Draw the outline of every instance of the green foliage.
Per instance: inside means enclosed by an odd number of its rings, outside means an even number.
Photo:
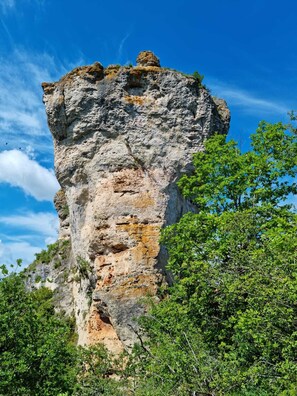
[[[62,216],[66,218],[68,215],[69,217],[69,208],[67,204],[65,204],[62,208]]]
[[[54,269],[57,269],[61,267],[62,265],[61,259],[60,261],[59,259],[55,261],[54,264]]]
[[[37,275],[35,278],[35,282],[38,283],[42,281],[42,279],[41,275]]]
[[[0,267],[0,269],[2,276],[7,276],[9,274],[9,270],[8,270],[6,265],[2,264]]]
[[[191,75],[195,78],[194,79],[198,81],[199,85],[201,85],[204,78],[204,75],[201,75],[198,71],[194,71],[193,75]]]
[[[54,313],[53,306],[51,302],[52,292],[45,288],[41,288],[31,293],[25,290],[24,281],[21,275],[12,274],[0,280],[0,395],[41,396],[55,396],[60,393],[71,390],[74,384],[75,376],[74,370],[75,354],[74,348],[69,342],[71,335],[71,330],[68,324]]]
[[[181,72],[178,70],[166,67],[163,67],[163,70],[167,70],[179,73],[184,76],[188,78],[194,78],[197,82],[199,87],[203,86],[206,90],[207,89],[203,84],[202,86],[202,82],[204,78],[204,75],[202,75],[197,71],[195,71],[191,74],[189,74]]]
[[[107,350],[103,345],[99,344],[88,348],[79,348],[78,367],[78,374],[76,387],[73,395],[78,396],[89,396],[104,395],[123,396],[127,394],[124,391],[125,382],[120,378],[123,373],[123,363],[120,359],[116,360]]]
[[[47,288],[43,287],[30,292],[25,289],[26,276],[22,274],[9,274],[5,266],[1,266],[2,277],[0,281],[0,396],[79,396],[106,395],[123,396],[127,394],[125,386],[127,382],[121,379],[120,375],[124,374],[124,364],[122,360],[116,359],[100,344],[89,348],[75,347],[75,319],[71,317],[65,318],[56,314],[52,303],[53,297],[53,292]]]
[[[54,243],[47,246],[47,249],[43,249],[40,253],[35,254],[36,258],[32,264],[30,264],[26,271],[29,272],[35,271],[37,265],[42,263],[43,264],[50,264],[54,260],[54,268],[57,268],[61,266],[61,260],[66,259],[69,253],[70,244],[70,240],[59,240]]]
[[[86,260],[84,259],[80,256],[78,256],[77,259],[77,266],[79,274],[81,278],[85,278],[87,279],[91,270],[90,263]]]
[[[151,315],[143,318],[141,323],[146,332],[145,336],[140,345],[134,347],[133,354],[131,358],[129,368],[133,377],[135,382],[134,391],[136,396],[157,396],[162,395],[171,396],[175,395],[182,396],[190,395],[195,391],[199,394],[208,394],[208,390],[207,384],[212,374],[214,374],[216,369],[216,363],[213,357],[208,351],[200,331],[195,328],[189,319],[185,315],[181,306],[173,305],[171,301],[165,300],[161,305],[154,305],[151,309]]]
[[[295,381],[297,369],[294,356],[296,352],[296,329],[297,307],[295,303],[297,295],[297,272],[296,265],[297,239],[296,234],[297,218],[295,214],[288,212],[286,217],[283,210],[277,210],[273,213],[262,212],[257,208],[236,212],[226,212],[219,216],[214,214],[188,214],[176,226],[166,230],[163,238],[170,250],[170,268],[177,282],[171,289],[170,308],[176,311],[181,305],[186,318],[191,318],[191,322],[203,335],[203,341],[214,350],[220,376],[209,388],[216,387],[218,381],[224,392],[231,386],[251,386],[255,384],[271,391],[281,390],[287,384]],[[187,251],[182,245],[187,240]]]
[[[60,245],[58,240],[57,242],[54,243],[47,246],[47,249],[42,250],[40,253],[36,253],[36,258],[35,262],[39,263],[43,263],[47,264],[50,263],[54,256],[55,257],[59,252]]]
[[[69,248],[70,242],[69,240],[58,240],[58,241],[52,244],[48,245],[46,250],[42,250],[41,252],[36,254],[36,258],[35,262],[40,263],[49,264],[52,260],[54,258],[58,255],[65,259],[66,257],[65,255]]]
[[[227,143],[225,135],[216,135],[208,140],[205,145],[205,151],[194,155],[195,172],[191,176],[185,175],[180,179],[179,186],[184,196],[192,200],[200,209],[219,214],[228,210],[236,211],[266,204],[273,206],[279,206],[285,200],[288,195],[297,193],[297,184],[289,178],[296,176],[297,166],[297,137],[296,130],[291,125],[287,126],[281,123],[271,124],[262,121],[256,133],[251,136],[253,150],[242,154],[233,139]]]
[[[169,268],[174,278],[174,284],[168,288],[166,299],[151,309],[151,316],[144,318],[142,324],[149,337],[136,349],[135,356],[140,383],[143,389],[148,385],[157,391],[146,394],[157,395],[161,388],[164,395],[191,395],[195,394],[224,395],[287,395],[297,393],[297,366],[296,359],[297,337],[296,327],[297,315],[297,216],[286,200],[289,194],[297,192],[295,183],[297,154],[296,129],[279,123],[274,125],[262,122],[252,138],[252,150],[242,154],[233,141],[227,143],[224,136],[215,136],[206,143],[206,150],[194,156],[195,173],[181,178],[179,185],[184,195],[198,205],[199,214],[188,213],[175,225],[165,228],[161,239],[169,251]]]

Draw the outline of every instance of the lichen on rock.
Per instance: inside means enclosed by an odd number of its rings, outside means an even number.
[[[139,54],[136,61],[137,61],[137,65],[144,66],[153,66],[160,67],[160,62],[159,60],[153,52],[149,51],[143,51],[139,53]]]
[[[117,352],[123,347],[128,348],[137,340],[133,328],[137,327],[135,319],[146,311],[140,299],[148,295],[155,296],[159,287],[166,279],[166,255],[159,245],[160,230],[164,226],[176,222],[184,212],[195,209],[180,195],[176,182],[182,173],[190,170],[193,152],[203,149],[204,140],[214,133],[226,133],[229,127],[230,113],[224,101],[214,100],[206,89],[191,78],[173,70],[161,69],[159,59],[149,50],[139,54],[136,67],[122,67],[114,65],[104,69],[100,63],[75,69],[56,83],[43,84],[45,105],[49,124],[54,140],[56,174],[62,189],[55,200],[61,223],[61,238],[70,238],[73,273],[80,259],[88,263],[87,277],[79,280],[78,273],[72,278],[71,292],[80,343],[103,342],[111,350]]]

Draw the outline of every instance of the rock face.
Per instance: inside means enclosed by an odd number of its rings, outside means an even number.
[[[71,238],[73,275],[68,281],[79,335],[79,343],[103,342],[111,350],[117,353],[124,347],[130,347],[136,340],[134,330],[137,326],[135,319],[145,311],[141,297],[156,295],[157,289],[166,277],[164,270],[167,255],[159,245],[160,228],[177,221],[184,212],[192,210],[191,205],[180,196],[176,183],[181,173],[190,170],[192,153],[203,148],[203,141],[214,132],[226,133],[229,125],[229,111],[224,101],[213,99],[207,90],[193,78],[172,70],[161,68],[158,58],[148,50],[138,55],[136,67],[121,67],[114,65],[105,68],[99,63],[75,69],[56,83],[43,83],[44,99],[50,129],[54,138],[56,174],[62,189],[55,199],[61,223],[60,238]]]
[[[136,61],[138,66],[155,66],[160,67],[160,62],[158,58],[150,51],[142,51],[138,56]]]

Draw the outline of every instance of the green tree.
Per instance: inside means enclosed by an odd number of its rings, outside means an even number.
[[[52,294],[47,288],[42,288],[33,292],[26,291],[24,281],[21,275],[12,274],[0,280],[0,395],[27,396],[56,396],[61,392],[69,392],[73,388],[75,380],[75,371],[76,353],[70,341],[73,333],[70,323],[66,322],[56,315],[51,300]]]
[[[90,347],[78,348],[77,372],[78,372],[74,395],[81,396],[94,396],[105,395],[122,396],[127,395],[127,383],[122,377],[124,374],[124,365],[121,358],[116,359],[103,345],[98,344]]]
[[[205,151],[197,153],[194,157],[195,170],[192,175],[184,175],[179,183],[182,193],[196,204],[199,210],[198,214],[188,213],[176,224],[164,230],[162,240],[169,252],[169,267],[175,282],[168,289],[162,302],[152,308],[151,315],[143,319],[143,326],[149,337],[135,355],[141,368],[139,384],[145,389],[145,383],[156,389],[165,388],[163,395],[284,395],[295,394],[297,387],[297,365],[296,361],[297,343],[297,216],[292,205],[287,202],[288,195],[297,193],[295,178],[297,171],[297,137],[295,128],[291,125],[262,123],[252,137],[252,150],[242,154],[234,141],[227,142],[224,136],[214,136],[206,142]]]
[[[236,211],[267,204],[272,207],[279,207],[289,194],[297,194],[297,183],[290,178],[296,176],[297,166],[297,140],[296,129],[291,125],[285,125],[281,123],[271,124],[262,121],[255,134],[251,136],[252,150],[242,154],[234,140],[227,142],[225,135],[217,135],[209,139],[206,143],[205,151],[195,153],[193,161],[195,168],[194,174],[183,176],[178,183],[184,196],[193,201],[199,209],[207,212],[219,214],[226,211]]]
[[[201,75],[198,71],[194,71],[192,76],[193,76],[195,80],[197,80],[199,85],[201,85],[204,78],[204,75]]]

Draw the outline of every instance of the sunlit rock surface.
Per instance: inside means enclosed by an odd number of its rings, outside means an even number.
[[[192,154],[203,147],[203,141],[213,133],[226,133],[229,126],[230,114],[225,102],[211,97],[208,91],[194,78],[173,70],[160,67],[159,59],[148,50],[138,55],[136,67],[121,67],[112,65],[104,69],[100,63],[74,69],[57,83],[43,83],[45,105],[50,129],[54,138],[56,174],[62,189],[55,200],[61,223],[60,238],[71,238],[72,275],[68,277],[67,292],[71,294],[72,308],[75,315],[80,343],[87,344],[102,342],[111,350],[117,353],[124,347],[129,348],[136,340],[134,329],[138,328],[135,318],[144,313],[143,296],[156,295],[159,285],[167,279],[164,270],[166,254],[159,244],[160,228],[177,221],[184,212],[192,210],[191,205],[180,196],[176,183],[182,172],[190,171]]]

